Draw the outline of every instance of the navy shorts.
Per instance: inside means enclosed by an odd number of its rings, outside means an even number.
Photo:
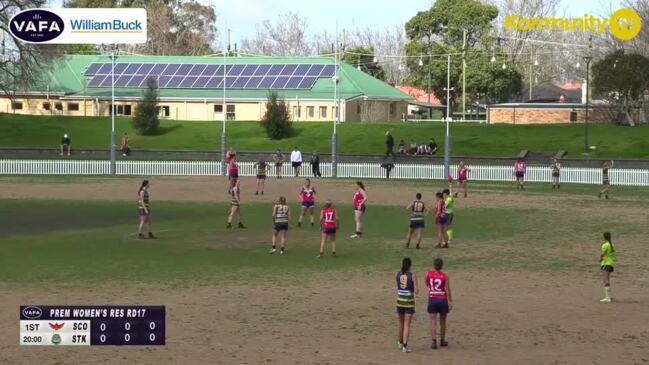
[[[452,213],[447,213],[447,217],[446,224],[450,226],[451,225],[452,225],[454,217],[454,214]]]
[[[300,162],[292,162],[292,167],[295,168],[300,167],[302,163]]]
[[[552,175],[552,177],[556,178],[560,177],[560,173],[558,172],[553,172]]]
[[[458,179],[458,182],[461,184],[463,184],[467,182],[467,178],[461,178],[463,179]]]
[[[515,174],[517,178],[523,178],[525,174],[522,172],[516,172],[516,174]]]
[[[436,218],[436,223],[441,224],[446,224],[448,222],[449,216],[447,214],[443,214]]]
[[[238,172],[229,172],[228,175],[231,178],[235,178],[235,179],[239,177],[238,174]]]
[[[601,268],[602,271],[606,271],[610,273],[610,272],[614,272],[614,267],[610,265],[602,265]]]
[[[138,211],[140,216],[146,216],[150,215],[150,208],[145,209],[143,208],[139,208]]]
[[[367,206],[364,205],[360,206],[361,207],[354,209],[357,211],[363,212],[363,214],[366,210],[366,207]]]
[[[306,208],[309,208],[314,207],[315,203],[316,202],[302,202],[302,206]]]
[[[323,228],[323,233],[328,234],[336,234],[336,228]]]
[[[274,230],[278,232],[280,231],[284,231],[288,230],[288,222],[282,222],[278,223],[274,223]]]
[[[429,314],[447,314],[449,311],[448,301],[446,299],[430,298],[429,299],[428,306],[427,310]]]
[[[404,307],[400,307],[398,305],[396,308],[397,313],[400,314],[414,314],[415,312],[415,308],[413,307],[408,308]]]
[[[256,178],[259,180],[264,180],[266,179],[266,175],[256,175]]]
[[[425,227],[425,223],[424,220],[411,220],[410,222],[410,226],[408,226],[412,229],[423,228]]]

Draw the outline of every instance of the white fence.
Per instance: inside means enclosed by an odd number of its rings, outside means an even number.
[[[105,160],[0,160],[0,175],[108,175],[110,171],[110,162]],[[221,176],[219,161],[147,161],[131,160],[117,162],[116,171],[118,175],[149,176]],[[440,180],[444,178],[443,165],[405,164],[397,164],[390,174],[393,179]],[[338,163],[338,178],[385,178],[387,172],[377,163]],[[475,181],[514,181],[513,166],[480,166],[470,165],[469,179]],[[649,169],[611,169],[610,174],[611,183],[615,185],[634,186],[649,186]],[[564,167],[561,171],[561,183],[602,184],[602,169]],[[526,180],[533,182],[551,182],[551,171],[548,166],[528,166]],[[240,176],[253,176],[257,173],[253,162],[240,162]],[[320,167],[323,177],[332,177],[331,163],[322,163]],[[292,176],[293,172],[290,163],[285,163],[282,169],[283,176]],[[301,176],[311,176],[311,167],[306,163],[301,166]],[[275,167],[271,166],[267,175],[275,177]],[[456,166],[451,166],[451,175],[456,177]]]

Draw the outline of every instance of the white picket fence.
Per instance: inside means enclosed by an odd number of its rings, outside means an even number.
[[[110,162],[106,160],[0,160],[0,175],[108,175],[110,171]],[[117,162],[116,169],[117,175],[148,176],[217,176],[221,174],[219,161],[157,161],[123,160]],[[444,178],[443,165],[405,164],[397,164],[391,173],[391,178],[398,179],[431,180],[440,180]],[[377,163],[338,163],[338,178],[357,178],[361,179],[385,178],[387,172]],[[514,181],[513,166],[470,165],[469,179],[475,181]],[[584,168],[564,167],[561,171],[561,183],[602,184],[602,170],[595,168]],[[611,183],[615,185],[632,186],[649,186],[649,169],[612,169],[610,173]],[[548,166],[528,166],[526,180],[532,182],[551,182],[551,171]],[[240,162],[239,175],[244,176],[253,176],[257,173],[253,162]],[[332,177],[331,163],[322,163],[320,167],[323,177]],[[292,176],[293,172],[290,163],[285,163],[282,169],[283,176]],[[311,167],[304,163],[301,168],[301,176],[311,176]],[[275,177],[275,167],[271,166],[267,175]],[[456,166],[451,166],[451,175],[456,177]]]

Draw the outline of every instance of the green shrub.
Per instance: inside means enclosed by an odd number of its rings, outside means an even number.
[[[290,137],[292,133],[292,126],[288,109],[288,106],[285,101],[280,100],[276,92],[269,92],[268,101],[266,105],[266,111],[261,121],[262,125],[266,131],[267,135],[270,139],[280,139]]]
[[[135,117],[133,121],[134,128],[139,135],[153,135],[157,133],[160,124],[158,106],[157,108],[158,100],[158,90],[157,81],[153,78],[149,78],[147,84],[147,88],[144,92],[142,100],[137,104],[137,108],[135,112]]]

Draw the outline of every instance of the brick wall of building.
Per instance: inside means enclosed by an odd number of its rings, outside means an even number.
[[[561,109],[545,108],[513,107],[489,107],[489,123],[496,123],[521,124],[560,124],[571,123],[570,116],[573,111],[577,112],[577,123],[583,123],[585,118],[585,109],[559,108]],[[607,109],[597,108],[589,109],[589,122],[609,122],[614,121],[615,117],[614,113]]]

